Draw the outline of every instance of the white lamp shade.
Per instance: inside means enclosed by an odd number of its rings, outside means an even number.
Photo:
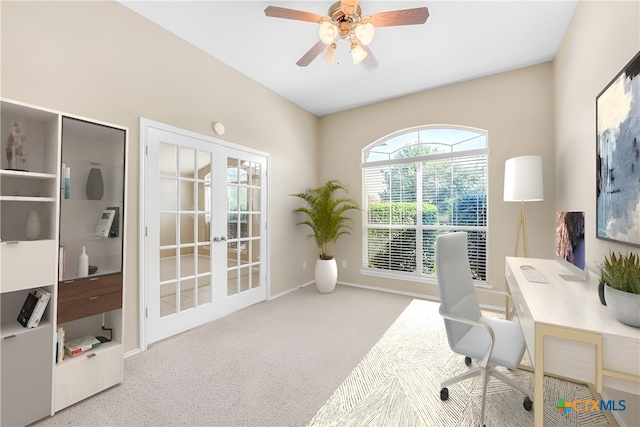
[[[374,27],[370,22],[363,25],[358,25],[355,29],[354,33],[362,45],[367,45],[372,41],[374,34]]]
[[[337,35],[338,31],[337,27],[329,21],[323,21],[319,28],[319,36],[322,42],[326,44],[331,44],[335,39]]]
[[[503,201],[543,201],[543,189],[542,160],[540,156],[532,155],[510,158],[505,163],[504,192]]]
[[[353,64],[357,64],[361,62],[365,59],[368,54],[361,46],[356,43],[353,43],[351,47],[351,51],[353,62]]]

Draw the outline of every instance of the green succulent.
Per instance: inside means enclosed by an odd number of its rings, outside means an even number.
[[[333,258],[333,246],[341,235],[350,234],[352,227],[348,224],[353,219],[344,215],[348,210],[360,210],[355,201],[346,197],[337,197],[335,193],[339,190],[347,192],[347,188],[336,180],[329,180],[323,186],[313,189],[309,189],[304,192],[290,195],[303,199],[309,205],[293,210],[306,215],[306,220],[299,222],[298,225],[307,225],[312,229],[312,233],[307,236],[314,239],[320,251],[320,259],[329,260]]]
[[[640,257],[633,253],[625,255],[617,254],[610,252],[609,257],[605,257],[604,261],[601,267],[601,279],[612,288],[622,291],[634,294],[640,294]]]

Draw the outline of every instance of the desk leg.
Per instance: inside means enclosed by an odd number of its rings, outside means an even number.
[[[535,345],[534,365],[534,426],[539,427],[543,426],[544,422],[544,339],[544,334],[539,325],[535,325],[535,330],[534,347]]]
[[[598,393],[602,393],[603,385],[603,340],[601,335],[594,333],[567,328],[544,324],[536,324],[534,343],[535,348],[534,365],[534,394],[535,398],[534,403],[534,426],[543,426],[544,412],[544,336],[551,336],[586,343],[594,345],[596,359],[595,374],[595,385]]]

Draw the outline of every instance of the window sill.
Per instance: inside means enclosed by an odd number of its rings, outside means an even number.
[[[434,276],[424,276],[413,273],[389,272],[389,271],[367,268],[360,269],[360,274],[367,276],[392,279],[396,280],[416,282],[425,284],[436,285],[437,287],[437,278]],[[474,287],[485,290],[491,290],[494,288],[486,282],[478,281],[474,281]]]

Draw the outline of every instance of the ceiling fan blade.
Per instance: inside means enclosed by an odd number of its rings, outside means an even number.
[[[323,15],[318,14],[310,12],[302,11],[291,9],[273,6],[268,6],[264,11],[266,16],[280,18],[304,21],[318,23],[321,21],[329,18]]]
[[[320,40],[295,63],[299,66],[302,67],[308,66],[326,47],[326,45]]]
[[[399,10],[377,13],[371,15],[371,23],[376,27],[408,25],[424,24],[429,16],[428,7],[421,7],[417,8]]]
[[[347,15],[349,15],[354,14],[357,8],[358,4],[358,0],[341,0],[340,3],[340,10]]]

